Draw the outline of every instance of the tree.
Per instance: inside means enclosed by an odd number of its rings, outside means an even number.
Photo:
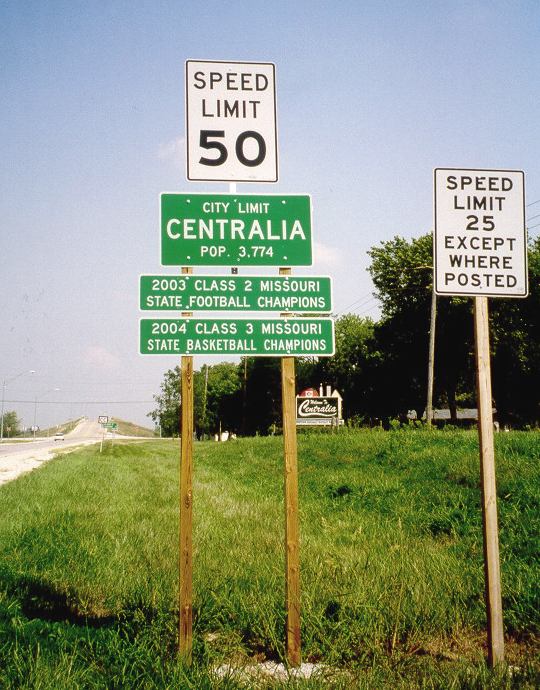
[[[3,426],[4,436],[8,438],[15,436],[20,432],[20,421],[15,411],[5,411],[3,417]]]
[[[432,286],[432,236],[428,234],[409,241],[398,236],[368,251],[373,261],[369,269],[382,305],[382,319],[375,327],[375,339],[379,353],[376,376],[379,394],[375,396],[376,407],[381,417],[403,414],[410,408],[422,413],[425,407],[427,382],[428,343]],[[470,378],[473,347],[471,300],[456,298],[439,298],[436,334],[435,385],[434,401],[444,394],[450,409],[452,419],[456,420],[458,392],[471,394],[473,383]]]
[[[158,408],[149,413],[155,424],[158,424],[161,428],[163,435],[168,436],[178,435],[180,431],[180,366],[176,367],[165,372],[163,381],[160,387],[161,393],[153,396]]]
[[[431,292],[432,236],[425,235],[410,241],[397,237],[369,250],[372,262],[369,269],[382,304],[382,320],[374,327],[375,343],[379,353],[374,372],[378,383],[375,404],[378,413],[385,416],[396,415],[410,407],[418,411],[423,410],[426,396],[427,354]],[[540,417],[540,238],[529,244],[529,273],[530,295],[524,299],[490,299],[493,395],[501,423],[526,424],[537,423]],[[473,405],[476,398],[475,389],[472,298],[439,297],[437,314],[434,400],[445,401],[450,408],[452,420],[456,420],[457,400],[461,397]]]
[[[339,391],[343,398],[343,409],[345,419],[357,415],[368,416],[372,391],[370,371],[373,359],[373,339],[374,325],[371,319],[352,314],[344,314],[335,321],[335,356],[328,358],[306,358],[299,361],[297,381],[298,388],[310,386],[318,387],[319,383],[328,384]]]
[[[540,419],[540,237],[530,242],[528,252],[529,278],[529,297],[522,299],[490,299],[493,394],[496,402],[499,421],[503,424],[537,424]]]
[[[238,364],[223,362],[212,366],[204,365],[200,372],[196,372],[195,397],[195,424],[198,431],[205,433],[217,433],[221,429],[235,432],[239,431],[241,424],[241,382]]]
[[[247,371],[245,417],[245,434],[268,434],[271,427],[275,425],[281,426],[281,412],[282,408],[281,393],[281,363],[280,358],[256,357],[247,360]]]
[[[194,395],[194,428],[197,435],[216,433],[221,428],[236,432],[240,426],[241,389],[238,365],[226,361],[212,366],[204,365],[200,371],[195,371],[193,379]],[[181,399],[181,368],[177,366],[165,372],[160,394],[153,396],[158,407],[149,414],[156,424],[160,424],[164,435],[178,435],[180,431]]]

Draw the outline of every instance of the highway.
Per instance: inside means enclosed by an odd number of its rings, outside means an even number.
[[[100,424],[87,418],[81,420],[72,432],[66,434],[64,441],[55,441],[53,437],[27,441],[7,442],[0,443],[0,485],[12,480],[24,473],[32,470],[53,457],[55,451],[61,451],[68,448],[95,443],[101,441],[103,433]],[[105,438],[111,438],[107,434]]]

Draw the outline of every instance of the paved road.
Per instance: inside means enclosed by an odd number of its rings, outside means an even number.
[[[0,448],[0,485],[14,479],[20,475],[33,469],[53,457],[55,451],[82,445],[86,445],[98,442],[102,439],[102,431],[98,422],[83,418],[72,432],[65,434],[65,441],[54,441],[54,437],[25,442],[1,443]]]

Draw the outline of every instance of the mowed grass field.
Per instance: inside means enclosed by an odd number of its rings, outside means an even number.
[[[0,489],[0,688],[238,688],[242,687],[355,688],[539,688],[538,641],[539,619],[540,433],[516,432],[496,435],[496,453],[506,655],[511,668],[490,672],[485,665],[485,617],[477,433],[411,431],[301,434],[299,440],[303,660],[321,663],[320,676],[304,681],[243,681],[233,673],[220,677],[212,670],[225,663],[242,667],[255,661],[284,659],[284,564],[283,448],[281,437],[194,444],[194,650],[192,668],[185,668],[176,657],[178,614],[178,441],[119,442],[88,448],[58,458]]]

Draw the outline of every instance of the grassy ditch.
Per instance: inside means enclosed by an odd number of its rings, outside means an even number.
[[[123,420],[112,417],[109,420],[117,423],[118,427],[116,431],[119,435],[143,437],[155,437],[156,435],[155,431],[151,429]]]
[[[69,420],[63,423],[48,428],[42,429],[36,432],[36,438],[48,438],[53,436],[57,433],[61,433],[66,434],[74,430],[81,420],[80,418],[73,420]],[[25,432],[28,434],[28,438],[23,440],[33,440],[34,437],[32,432]],[[9,440],[21,439],[24,437],[19,436]]]
[[[124,443],[83,449],[62,457],[0,489],[0,688],[242,688],[235,676],[218,679],[210,670],[223,663],[247,664],[254,660],[284,659],[282,440],[278,437],[195,444],[194,519],[194,664],[190,670],[177,663],[178,441]],[[477,441],[474,432],[360,432],[332,435],[306,434],[299,437],[303,659],[325,664],[324,678],[290,684],[286,687],[423,688],[537,688],[539,545],[540,434],[534,432],[501,434],[496,438],[504,613],[508,660],[515,668],[512,673],[491,673],[485,668],[482,548]]]

